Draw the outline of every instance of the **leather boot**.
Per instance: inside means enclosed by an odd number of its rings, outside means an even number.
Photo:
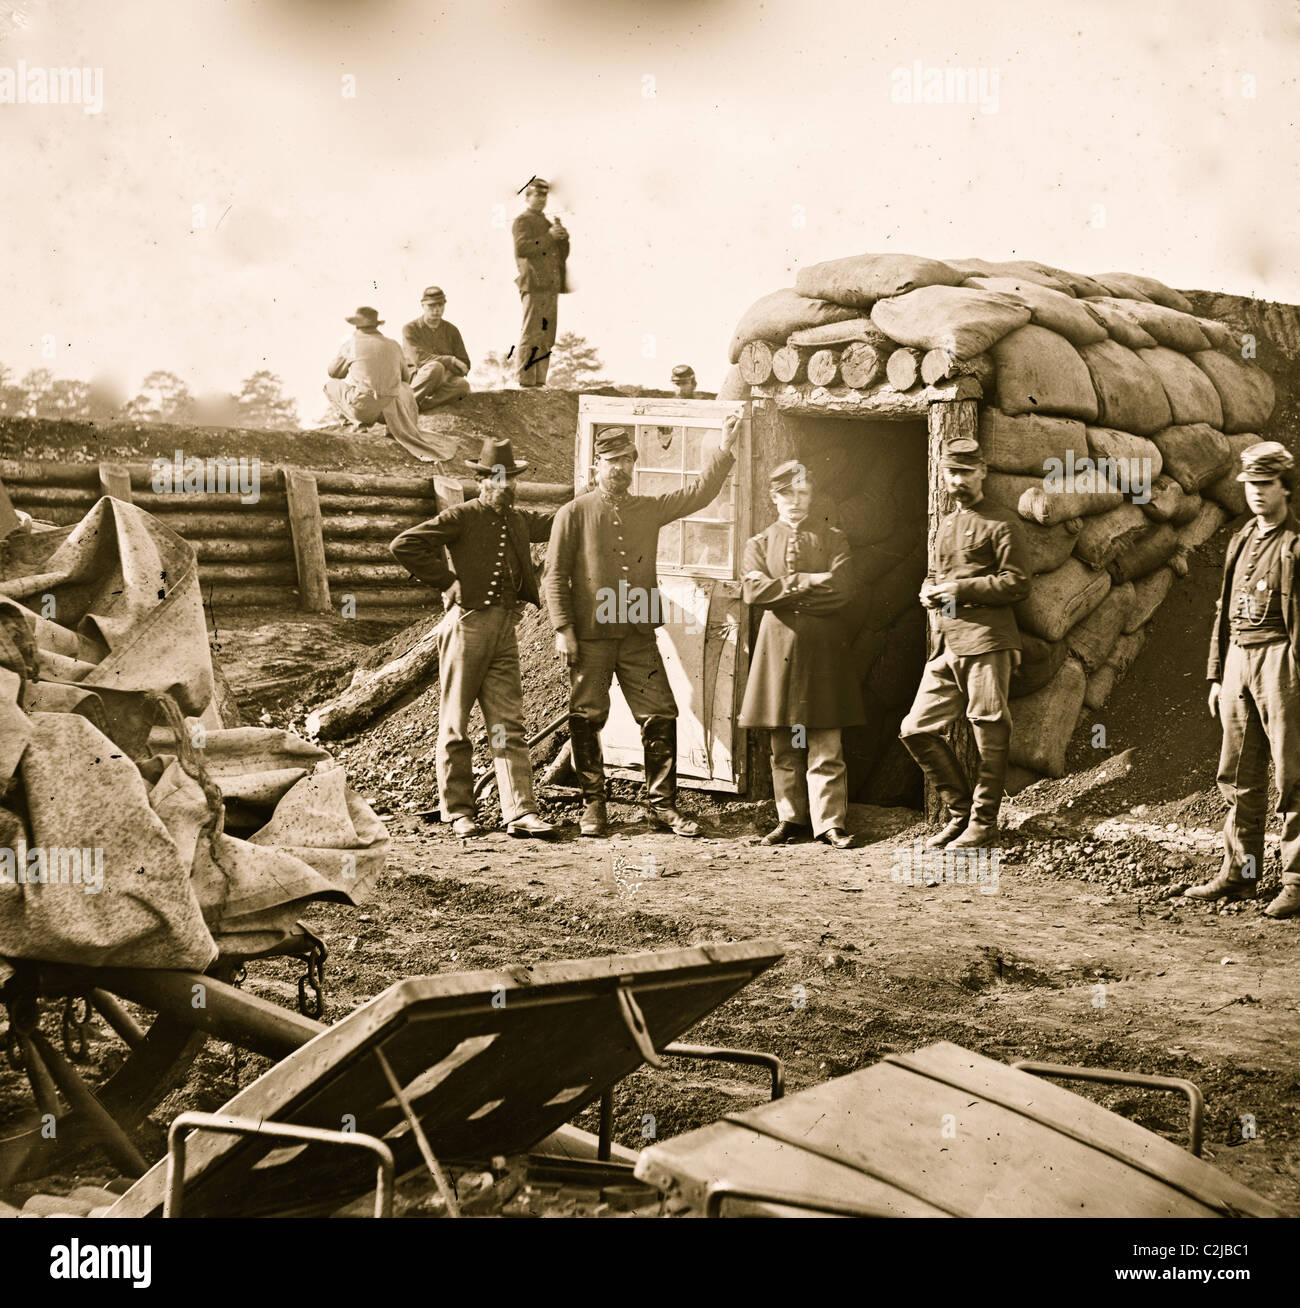
[[[1249,880],[1239,877],[1233,877],[1231,868],[1225,868],[1208,882],[1192,886],[1183,892],[1185,897],[1207,902],[1214,902],[1224,898],[1230,902],[1254,899],[1258,897],[1258,879]]]
[[[644,812],[651,825],[662,830],[670,830],[680,836],[693,838],[703,834],[699,825],[675,809],[677,733],[675,718],[651,717],[642,726],[643,753],[645,777]]]
[[[964,773],[946,741],[934,734],[920,733],[900,737],[934,788],[945,808],[947,821],[943,828],[925,841],[925,848],[937,848],[947,845],[965,829],[971,810],[971,794]]]
[[[579,825],[580,835],[597,837],[605,835],[607,830],[604,765],[598,728],[587,718],[574,714],[569,718],[572,762],[584,798],[584,808]]]
[[[1286,919],[1300,914],[1300,885],[1289,883],[1282,886],[1280,893],[1274,898],[1264,910],[1264,915],[1274,919]]]
[[[978,848],[994,843],[998,833],[998,815],[1005,785],[1011,729],[1007,722],[971,723],[980,756],[979,770],[973,793],[970,819],[963,833],[948,844],[948,848]]]

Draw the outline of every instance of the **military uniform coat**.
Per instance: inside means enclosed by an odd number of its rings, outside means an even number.
[[[857,672],[852,663],[849,635],[841,614],[850,597],[851,565],[848,543],[843,533],[824,525],[797,531],[780,520],[747,542],[742,571],[744,601],[763,611],[739,720],[743,727],[803,726],[818,729],[863,724],[866,718]],[[831,572],[829,587],[809,589],[808,573]]]

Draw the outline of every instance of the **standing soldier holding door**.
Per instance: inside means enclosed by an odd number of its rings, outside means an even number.
[[[739,418],[728,416],[718,451],[712,455],[701,475],[676,491],[656,496],[629,493],[637,454],[631,431],[622,425],[609,428],[595,436],[595,486],[562,507],[556,515],[549,545],[544,590],[558,650],[568,663],[571,687],[569,717],[573,762],[584,795],[581,835],[604,836],[607,826],[603,759],[599,734],[609,716],[611,683],[614,676],[642,733],[645,780],[644,808],[651,825],[688,838],[702,835],[699,825],[676,810],[677,709],[654,632],[664,622],[656,568],[660,527],[703,509],[717,497],[733,465]]]
[[[1255,516],[1232,537],[1226,552],[1223,581],[1212,634],[1208,667],[1210,712],[1222,720],[1223,738],[1217,784],[1229,806],[1224,828],[1225,851],[1222,869],[1212,881],[1187,889],[1186,896],[1205,901],[1255,899],[1263,864],[1268,794],[1268,767],[1271,754],[1283,823],[1281,838],[1282,889],[1264,911],[1271,918],[1288,918],[1300,914],[1300,592],[1297,588],[1297,564],[1300,560],[1300,526],[1291,503],[1295,477],[1295,459],[1280,442],[1265,441],[1248,448],[1241,454],[1247,503]]]
[[[545,386],[551,353],[556,337],[558,295],[566,290],[566,263],[569,252],[569,234],[559,219],[549,220],[544,212],[549,193],[549,183],[534,176],[525,189],[526,210],[513,221],[512,236],[518,274],[516,282],[521,298],[523,317],[516,367],[520,387]]]

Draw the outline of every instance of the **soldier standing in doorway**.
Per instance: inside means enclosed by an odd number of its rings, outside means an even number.
[[[516,367],[519,385],[524,387],[545,386],[551,353],[556,337],[558,295],[566,290],[566,264],[570,245],[569,234],[559,219],[549,220],[544,212],[549,193],[549,183],[535,176],[524,190],[526,210],[514,220],[512,231],[514,251],[518,272],[516,283],[520,292],[523,315]]]
[[[1227,549],[1207,668],[1210,712],[1222,720],[1223,738],[1217,782],[1229,808],[1224,827],[1223,869],[1210,882],[1189,888],[1187,896],[1206,901],[1256,898],[1263,863],[1268,794],[1268,767],[1271,754],[1283,823],[1281,838],[1282,889],[1264,911],[1271,918],[1290,918],[1300,913],[1300,592],[1297,588],[1297,564],[1300,559],[1300,525],[1291,502],[1295,481],[1295,459],[1280,442],[1266,441],[1249,447],[1241,454],[1246,498],[1254,517],[1234,535]]]
[[[728,416],[719,448],[710,458],[700,477],[675,491],[655,496],[630,494],[637,451],[630,429],[617,425],[595,436],[595,486],[562,507],[556,515],[548,549],[544,591],[558,651],[566,660],[570,676],[569,720],[573,762],[583,792],[582,836],[603,836],[607,829],[604,770],[599,734],[609,716],[611,680],[615,677],[642,734],[645,779],[644,812],[653,827],[687,837],[702,835],[699,825],[676,810],[677,709],[654,633],[663,620],[656,565],[660,527],[706,507],[717,497],[731,469],[739,419]]]
[[[925,843],[928,847],[977,848],[993,843],[1004,788],[1012,724],[1008,704],[1010,678],[1022,645],[1012,605],[1028,596],[1030,583],[1017,514],[985,503],[982,489],[987,470],[977,440],[959,437],[944,445],[940,467],[946,489],[959,507],[940,522],[930,571],[920,593],[921,603],[933,613],[937,639],[934,652],[926,664],[914,703],[900,726],[900,737],[931,783],[947,811],[945,826]],[[942,732],[964,713],[970,723],[981,757],[973,790]]]

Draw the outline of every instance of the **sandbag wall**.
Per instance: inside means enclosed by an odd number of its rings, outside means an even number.
[[[1020,783],[1064,774],[1067,745],[1077,725],[1102,706],[1143,645],[1147,624],[1177,578],[1187,574],[1187,556],[1246,506],[1236,475],[1241,450],[1257,441],[1275,405],[1269,374],[1242,357],[1242,345],[1224,324],[1194,315],[1186,298],[1154,279],[1121,273],[1090,277],[1031,262],[939,261],[900,255],[862,255],[801,269],[793,288],[762,298],[741,318],[730,351],[746,383],[790,412],[832,411],[843,419],[858,405],[864,417],[902,412],[910,394],[922,410],[933,388],[964,378],[979,406],[978,436],[989,468],[985,497],[1020,518],[1032,575],[1031,593],[1015,609],[1026,649],[1014,682],[1012,760]]]
[[[68,526],[77,522],[105,492],[125,497],[124,472],[132,501],[155,516],[196,548],[205,605],[294,611],[302,607],[299,565],[284,469],[261,465],[256,500],[243,504],[238,490],[155,492],[151,464],[111,465],[0,461],[0,474],[15,506],[39,520]],[[351,595],[358,613],[425,608],[435,598],[429,588],[412,578],[393,558],[388,548],[394,536],[439,511],[432,475],[391,476],[320,472],[312,474],[320,524],[297,522],[298,537],[310,537],[308,548],[323,546],[323,587],[330,610],[338,614]],[[520,484],[520,501],[536,507],[558,507],[571,493],[566,485]],[[477,493],[473,481],[453,483],[468,498]]]

